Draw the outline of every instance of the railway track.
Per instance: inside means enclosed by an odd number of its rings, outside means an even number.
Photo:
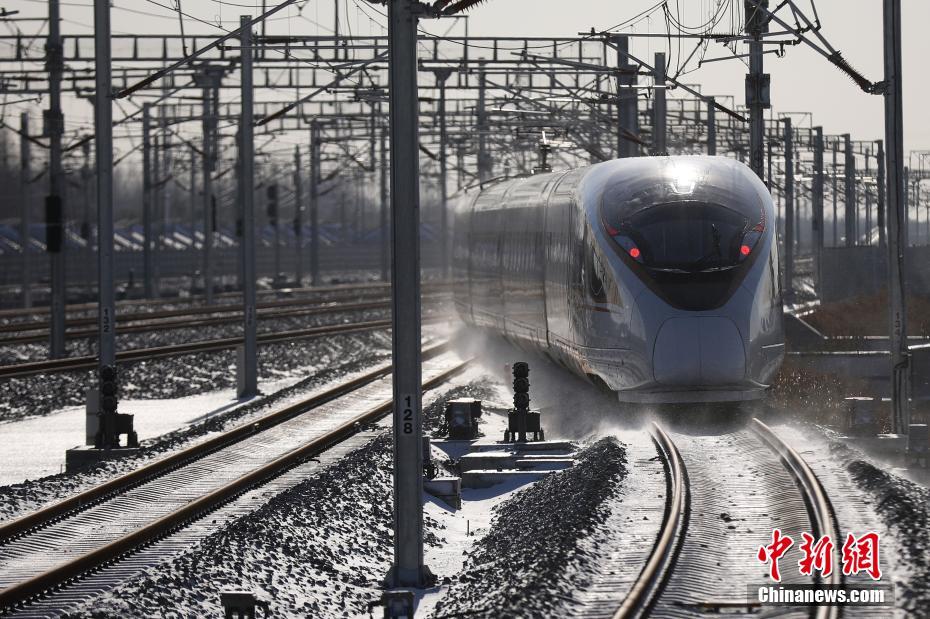
[[[654,545],[645,565],[617,610],[613,614],[613,619],[629,619],[646,616],[654,606],[669,579],[687,529],[690,506],[687,472],[684,462],[678,449],[668,434],[657,424],[653,422],[649,430],[666,473],[666,503],[664,517]]]
[[[0,526],[0,610],[13,611],[40,599],[46,610],[38,609],[37,615],[94,595],[128,577],[148,561],[156,561],[151,552],[163,542],[174,552],[178,546],[168,543],[176,531],[188,545],[184,530],[210,513],[216,522],[215,512],[249,491],[269,483],[317,455],[358,434],[390,413],[390,365],[382,366],[358,378],[285,407],[52,506]],[[463,370],[468,365],[445,351],[445,343],[425,350],[423,390],[434,388]],[[200,524],[198,535],[207,535],[212,527]],[[133,557],[144,550],[145,560],[133,562]]]
[[[806,504],[812,528],[812,534],[817,538],[828,534],[833,541],[842,539],[839,534],[836,513],[819,480],[799,453],[778,436],[775,432],[759,419],[753,419],[752,430],[763,442],[778,455],[795,480]],[[815,619],[836,619],[839,615],[839,607],[832,605],[815,607],[811,615]],[[843,584],[842,570],[834,569],[824,584],[835,587]],[[834,548],[833,565],[841,565]]]
[[[691,510],[691,493],[687,470],[678,448],[667,433],[654,422],[650,431],[666,475],[666,497],[663,519],[654,543],[643,568],[612,615],[613,619],[633,619],[652,615],[664,590],[671,582],[689,525]],[[800,454],[783,440],[761,420],[753,419],[750,426],[752,434],[775,454],[796,485],[806,508],[812,533],[816,537],[830,534],[831,539],[840,539],[835,511],[820,482]],[[839,606],[828,605],[811,608],[809,616],[813,619],[836,619],[839,615]],[[718,601],[705,604],[701,612],[730,607],[748,607],[745,603]],[[822,584],[841,587],[843,578],[841,570],[834,570]],[[594,606],[591,613],[581,613],[586,616],[598,616],[604,614]],[[838,558],[834,555],[834,565],[838,565]]]
[[[265,290],[257,290],[258,298],[276,297],[284,293],[299,295],[304,294],[316,296],[345,292],[351,295],[361,291],[390,292],[390,283],[375,282],[373,283],[353,283],[324,286]],[[183,298],[136,299],[117,301],[117,314],[128,308],[147,307],[158,303],[169,304],[191,304],[203,302],[206,298],[202,295],[194,295]],[[18,308],[0,309],[0,320],[8,320],[25,319],[33,316],[50,314],[50,306],[37,306],[32,308]],[[66,312],[77,313],[87,312],[93,314],[91,320],[96,320],[95,313],[99,304],[95,302],[71,304],[66,305]],[[228,300],[241,299],[241,292],[214,293],[214,300]],[[200,306],[205,308],[214,307],[221,307],[232,304],[216,303],[211,306]]]
[[[243,343],[244,338],[240,336],[141,349],[119,351],[116,355],[117,362],[136,362],[183,355],[232,349]],[[365,332],[391,328],[391,319],[330,324],[302,329],[259,334],[256,339],[259,345],[317,338],[326,336]],[[94,355],[72,357],[29,362],[0,366],[0,379],[15,378],[44,374],[93,369],[97,368],[98,358]],[[424,319],[423,324],[431,323],[431,319]]]
[[[390,300],[390,286],[385,284],[350,284],[330,287],[264,291],[263,297],[275,297],[270,300],[260,301],[255,305],[258,310],[330,303],[342,301],[368,301],[376,299]],[[210,305],[198,304],[201,299],[197,297],[173,300],[161,300],[162,305],[190,305],[186,307],[138,311],[126,311],[136,307],[149,308],[160,303],[153,300],[120,302],[117,308],[117,323],[122,324],[144,320],[213,314],[234,313],[241,315],[243,309],[239,301],[240,293],[228,293],[227,302],[221,302]],[[30,309],[0,310],[0,321],[7,320],[6,324],[0,324],[0,333],[42,330],[48,331],[50,324],[47,319],[33,320],[36,315],[48,315],[48,307]],[[68,305],[73,315],[66,318],[66,328],[97,325],[96,304]],[[424,286],[424,293],[444,292],[448,287],[443,283],[435,283]],[[278,298],[283,291],[292,296],[288,298]]]
[[[142,361],[194,353],[209,352],[234,348],[244,342],[243,336],[141,349],[120,351],[115,355],[118,362]],[[353,323],[341,323],[288,331],[258,335],[257,342],[261,344],[312,338],[331,335],[361,332],[387,328],[391,326],[391,320],[379,320]],[[0,378],[13,378],[40,374],[92,369],[97,368],[98,358],[94,355],[83,356],[39,361],[0,366]]]
[[[170,310],[147,313],[139,313],[118,320],[117,329],[118,334],[149,332],[159,330],[215,326],[242,323],[242,307],[235,306],[221,309],[214,307],[200,307],[189,310]],[[382,297],[367,301],[347,303],[332,302],[314,303],[301,299],[294,299],[271,303],[259,304],[257,312],[258,320],[305,317],[332,313],[390,309],[391,303],[390,298]],[[28,344],[48,341],[49,334],[47,326],[32,328],[21,323],[0,326],[0,332],[31,332],[24,334],[0,338],[0,346]],[[98,333],[96,326],[74,330],[73,326],[96,325],[96,318],[75,320],[67,325],[73,329],[65,331],[66,339],[96,338]],[[437,295],[424,295],[424,301],[435,299]],[[196,316],[210,314],[200,319]],[[287,309],[296,305],[298,309]]]

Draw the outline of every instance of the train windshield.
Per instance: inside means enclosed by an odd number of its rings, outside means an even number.
[[[748,217],[731,209],[718,205],[699,202],[680,202],[657,205],[641,210],[620,223],[620,235],[628,236],[638,250],[638,257],[641,263],[651,270],[697,272],[732,268],[738,266],[744,256],[741,252],[744,238],[751,225]]]
[[[602,224],[633,273],[673,306],[695,311],[717,308],[726,301],[738,285],[761,248],[767,225],[764,190],[745,165],[714,159],[660,159],[639,162],[639,170],[606,185],[601,196],[599,208]]]

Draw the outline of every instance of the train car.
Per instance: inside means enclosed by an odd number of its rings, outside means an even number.
[[[741,401],[762,398],[784,357],[783,315],[773,202],[767,188],[745,164],[722,157],[679,156],[619,159],[572,170],[524,177],[490,184],[456,207],[453,248],[456,307],[466,324],[495,331],[521,347],[542,352],[556,362],[615,392],[623,402],[668,403]]]

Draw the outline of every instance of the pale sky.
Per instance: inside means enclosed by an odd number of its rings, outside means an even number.
[[[788,47],[785,58],[766,55],[766,71],[772,74],[772,102],[776,112],[812,111],[814,124],[822,124],[827,133],[851,132],[856,140],[882,138],[884,118],[882,97],[864,94],[854,83],[807,46]],[[488,0],[469,11],[470,35],[503,36],[574,36],[580,32],[613,26],[657,4],[655,0],[570,0]],[[855,67],[873,81],[882,79],[882,0],[818,0],[815,4],[822,23],[822,34]],[[930,125],[924,113],[930,90],[924,65],[930,56],[930,40],[925,31],[930,19],[930,3],[926,0],[902,0],[904,14],[903,31],[905,115],[905,151],[930,148]],[[269,33],[328,34],[332,27],[334,1],[341,3],[342,31],[365,35],[382,33],[384,7],[351,0],[308,0],[300,11],[295,6],[282,11],[269,26]],[[178,17],[170,9],[177,0],[113,0],[113,32],[179,33]],[[708,64],[683,78],[685,82],[701,84],[705,94],[732,95],[743,104],[745,66],[739,59]],[[244,0],[180,0],[185,12],[211,22],[222,20],[227,28],[237,24],[240,13],[258,14],[263,3]],[[91,0],[64,0],[62,4],[63,31],[88,33],[92,19]],[[669,10],[680,11],[682,24],[700,25],[719,0],[678,0],[669,0]],[[22,15],[44,15],[47,10],[45,0],[6,0],[0,7],[20,10]],[[654,52],[667,48],[664,39],[636,39],[630,51],[650,62]],[[637,23],[634,32],[666,32],[661,9],[650,20]],[[423,24],[428,31],[462,33],[462,26],[445,21]],[[186,33],[219,33],[217,29],[189,19],[185,23]],[[723,46],[711,43],[707,58],[729,54]],[[799,6],[812,18],[811,0],[797,0]],[[23,22],[23,32],[35,32],[41,25],[37,22]],[[682,58],[689,53],[693,44],[682,45]],[[728,19],[719,27],[728,28]]]

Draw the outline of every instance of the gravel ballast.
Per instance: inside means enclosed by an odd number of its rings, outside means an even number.
[[[120,399],[166,399],[183,397],[233,387],[236,383],[236,351],[232,349],[120,364]],[[95,383],[94,371],[79,371],[8,379],[0,382],[0,421],[9,421],[37,415],[46,415],[67,406],[80,405],[85,401],[86,389]],[[298,372],[305,374],[308,367],[324,367],[337,360],[343,352],[368,347],[374,349],[383,347],[384,331],[329,336],[311,339],[264,345],[258,347],[259,379],[264,380],[285,378]],[[234,335],[231,330],[226,337]]]
[[[875,511],[894,539],[897,562],[906,566],[906,570],[898,570],[895,582],[896,606],[909,612],[915,617],[926,617],[930,609],[930,490],[879,468],[870,462],[860,459],[852,459],[847,464],[847,469],[856,484],[874,498]],[[843,445],[835,444],[830,448],[847,458],[853,453]]]
[[[614,438],[605,438],[581,451],[573,468],[546,477],[497,507],[492,527],[484,538],[478,541],[457,581],[437,604],[433,617],[551,617],[564,616],[573,591],[586,584],[587,577],[583,566],[589,559],[579,543],[606,519],[605,501],[616,492],[626,473],[626,451]]]

